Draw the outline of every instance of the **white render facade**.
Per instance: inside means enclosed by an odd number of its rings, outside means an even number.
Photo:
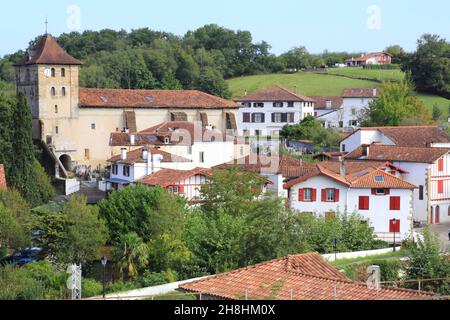
[[[389,242],[393,241],[393,234],[390,229],[392,220],[397,219],[400,229],[397,235],[399,239],[405,240],[411,237],[413,226],[413,210],[412,205],[413,195],[413,191],[409,189],[390,189],[389,194],[385,195],[373,195],[371,188],[350,188],[328,177],[322,176],[318,176],[297,184],[289,189],[289,204],[291,209],[304,213],[313,213],[317,215],[322,215],[347,212],[351,214],[355,212],[359,214],[373,227],[376,234],[379,238]],[[322,201],[322,189],[339,190],[339,199],[335,202]],[[299,189],[310,189],[315,190],[316,196],[315,201],[299,201]],[[369,201],[369,210],[359,210],[360,197],[368,197]],[[391,197],[395,197],[400,198],[400,210],[391,210],[390,205]]]
[[[262,136],[277,136],[283,127],[288,124],[292,125],[299,123],[308,116],[314,116],[314,102],[279,102],[267,101],[265,102],[243,102],[241,107],[238,112],[238,131],[239,135]]]

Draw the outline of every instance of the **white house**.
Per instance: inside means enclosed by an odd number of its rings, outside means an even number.
[[[346,212],[350,213],[357,212],[373,227],[376,234],[379,238],[390,242],[394,241],[394,231],[399,239],[408,239],[412,236],[413,222],[413,213],[412,206],[413,190],[417,187],[401,178],[401,173],[389,166],[389,170],[369,166],[359,162],[337,162],[339,173],[335,172],[336,163],[332,163],[332,167],[328,168],[327,163],[317,164],[314,170],[307,171],[302,175],[287,182],[284,186],[288,191],[290,208],[303,213],[322,215],[328,217]]]
[[[359,57],[353,57],[345,61],[346,65],[350,67],[357,67],[365,65],[382,65],[391,64],[392,62],[392,55],[388,53],[384,52],[375,52],[373,53],[365,54],[361,54],[361,56]]]
[[[240,136],[274,136],[278,135],[282,128],[288,124],[296,124],[301,122],[305,117],[314,115],[314,107],[315,101],[308,97],[299,95],[279,86],[272,86],[272,87],[246,95],[235,100],[242,105],[238,113],[238,131]]]
[[[408,172],[409,173],[403,175],[404,179],[418,187],[414,192],[413,203],[414,221],[427,222],[433,224],[437,224],[450,221],[450,154],[449,156],[450,148],[412,147],[401,147],[397,146],[372,144],[373,145],[363,145],[346,155],[346,159],[356,159],[368,161],[388,161],[392,163],[396,166]]]
[[[351,134],[341,141],[340,146],[342,152],[351,152],[353,151],[362,145],[375,143],[383,145],[393,145],[403,147],[450,147],[450,136],[445,132],[436,126],[406,126],[402,127],[383,127],[361,128]]]
[[[374,88],[351,88],[347,89],[344,89],[342,93],[343,103],[343,113],[342,118],[339,122],[337,127],[346,129],[355,128],[359,127],[359,121],[364,111],[374,99],[378,98],[380,94],[380,89]]]
[[[129,151],[146,146],[151,146],[174,155],[188,159],[192,162],[188,169],[193,169],[197,167],[208,168],[231,161],[236,158],[242,157],[248,155],[249,151],[249,146],[242,137],[241,139],[226,135],[220,131],[211,127],[202,127],[201,122],[169,121],[136,133],[124,132],[116,132],[111,134],[111,138],[110,145],[118,148],[127,148]]]
[[[312,96],[311,98],[315,100],[315,105],[314,116],[318,121],[322,122],[325,128],[338,128],[340,122],[342,121],[344,112],[343,111],[343,98],[339,96]]]

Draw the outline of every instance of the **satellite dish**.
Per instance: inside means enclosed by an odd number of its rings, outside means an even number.
[[[44,70],[44,74],[46,77],[50,77],[51,75],[51,69],[48,69],[48,68]]]

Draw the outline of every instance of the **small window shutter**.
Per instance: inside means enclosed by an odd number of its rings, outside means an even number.
[[[438,182],[438,193],[441,194],[444,192],[444,188],[443,181],[441,180],[439,181]]]
[[[322,192],[321,199],[322,197],[322,202],[326,202],[327,201],[326,196],[327,191],[326,189],[322,189],[322,190],[321,194]]]
[[[376,195],[376,188],[372,188],[372,195]]]
[[[287,116],[286,112],[285,114],[284,112],[281,117],[281,121],[282,123],[286,123],[288,119]]]
[[[262,117],[262,123],[266,122],[265,121],[265,114],[262,113],[261,115]]]
[[[359,199],[359,210],[363,210],[364,208],[364,197],[360,196]]]
[[[438,168],[439,172],[445,171],[444,170],[444,159],[439,159],[438,164]]]
[[[298,190],[299,196],[299,201],[302,202],[304,201],[304,189],[300,189]]]
[[[385,189],[385,193],[386,195],[390,195],[390,189]]]
[[[314,203],[317,199],[317,191],[316,189],[312,189],[312,200]]]
[[[250,113],[244,113],[243,116],[243,122],[245,123],[249,123],[250,121]]]
[[[275,121],[275,113],[272,113],[271,116],[271,120],[273,124]]]
[[[185,192],[184,188],[185,190],[184,186],[179,186],[179,192],[180,194],[184,194]]]
[[[365,206],[366,210],[370,210],[370,197],[365,197]]]
[[[335,202],[339,202],[340,200],[340,191],[339,189],[335,189]]]

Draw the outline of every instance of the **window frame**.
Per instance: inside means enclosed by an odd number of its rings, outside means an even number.
[[[128,177],[132,176],[131,175],[131,167],[128,165],[123,165],[122,171],[123,175],[123,176]]]
[[[336,202],[336,189],[331,188],[327,188],[326,191],[326,202]]]

